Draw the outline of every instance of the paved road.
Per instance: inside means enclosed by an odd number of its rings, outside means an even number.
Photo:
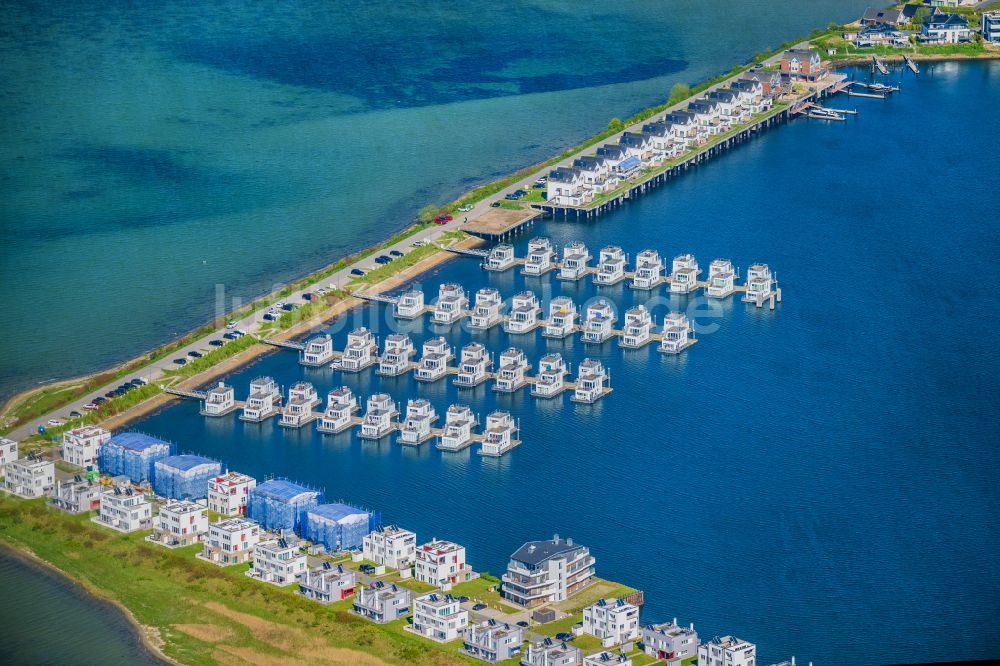
[[[411,249],[415,241],[432,241],[438,239],[445,231],[462,229],[463,217],[472,221],[490,209],[492,203],[501,200],[508,194],[520,189],[528,189],[538,177],[534,173],[476,204],[472,211],[456,214],[455,220],[447,224],[428,228],[383,250],[383,254],[393,250],[405,252]],[[83,407],[96,396],[104,394],[113,389],[125,379],[120,379],[95,390],[89,395],[12,431],[7,436],[19,441],[36,432],[39,425],[43,425],[52,418],[67,420],[71,411],[84,412]],[[213,348],[206,343],[211,339],[219,337],[228,331],[223,328],[138,371],[134,376],[143,378],[150,382],[158,382],[164,379],[164,370],[175,368],[174,359],[187,356],[190,351],[207,351]],[[288,302],[302,304],[304,293],[332,285],[344,285],[350,277],[350,269],[357,267],[368,268],[375,267],[374,257],[369,257],[284,298]],[[236,328],[251,334],[258,333],[266,310],[261,310],[236,322]],[[685,100],[646,120],[625,128],[622,132],[641,130],[642,125],[661,119],[668,113],[683,108],[688,104]],[[595,148],[591,147],[580,151],[559,162],[556,166],[571,166],[574,159],[594,152]],[[737,76],[710,87],[704,93],[727,85]],[[780,55],[769,58],[762,64],[769,65],[778,63]],[[616,142],[623,133],[617,133],[605,141]],[[796,47],[803,47],[808,44],[803,42]]]

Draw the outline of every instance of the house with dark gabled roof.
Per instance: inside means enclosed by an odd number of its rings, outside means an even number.
[[[826,71],[822,66],[820,55],[817,51],[810,49],[791,49],[784,52],[781,60],[780,71],[792,79],[814,81],[824,75]]]
[[[712,100],[703,98],[689,103],[687,109],[688,113],[694,115],[696,124],[699,129],[699,140],[706,140],[709,135],[715,135],[723,133],[727,128],[723,126],[718,103]]]
[[[765,95],[763,84],[758,80],[751,78],[743,78],[733,82],[730,86],[730,89],[739,93],[741,97],[741,104],[752,114],[757,114],[762,113],[770,108],[772,103],[772,99],[769,95]]]
[[[880,9],[868,7],[865,11],[861,18],[860,23],[865,26],[881,23],[886,23],[894,25],[898,25],[904,21],[904,17],[902,11],[895,9]]]
[[[877,46],[887,46],[897,48],[903,48],[911,46],[907,35],[894,26],[886,23],[877,23],[868,26],[862,29],[853,40],[856,47],[861,48],[865,48]]]
[[[946,13],[936,10],[934,14],[925,17],[921,26],[921,34],[918,38],[921,42],[931,44],[953,44],[971,41],[971,30],[966,19],[959,14]]]
[[[580,157],[574,160],[573,167],[579,170],[586,186],[591,189],[593,193],[601,193],[614,189],[619,183],[618,175],[605,158],[597,155]]]
[[[652,147],[648,137],[641,133],[629,132],[624,132],[620,138],[619,143],[629,149],[630,156],[636,157],[644,164],[648,164],[651,160],[653,156]]]
[[[734,125],[749,120],[750,115],[749,110],[744,107],[742,103],[742,95],[737,91],[728,88],[712,90],[707,95],[708,99],[717,103],[721,119],[723,124]]]
[[[611,168],[616,168],[620,162],[624,160],[629,156],[629,152],[628,148],[620,144],[614,144],[608,143],[598,148],[596,152],[597,156],[602,157],[606,160]]]
[[[671,126],[675,139],[681,144],[684,149],[690,148],[698,141],[699,131],[697,123],[694,115],[685,111],[676,111],[665,115],[664,122]]]
[[[657,122],[645,124],[643,128],[643,133],[648,139],[654,153],[654,161],[660,161],[663,159],[675,157],[680,154],[683,148],[682,144],[677,141],[670,125],[662,120]]]
[[[762,86],[763,95],[774,98],[780,95],[782,87],[782,80],[781,75],[778,71],[772,70],[762,69],[754,69],[744,73],[741,79],[760,82]]]
[[[580,205],[585,202],[587,191],[583,176],[580,169],[572,167],[558,167],[550,172],[546,183],[547,191],[547,201],[556,205]]]

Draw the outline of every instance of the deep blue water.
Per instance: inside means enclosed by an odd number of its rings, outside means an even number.
[[[137,355],[217,316],[216,285],[224,285],[227,308],[338,259],[409,224],[421,205],[446,202],[464,190],[559,152],[619,118],[664,99],[673,83],[702,81],[768,48],[829,22],[854,18],[867,4],[861,0],[643,1],[607,4],[570,1],[352,2],[102,2],[46,3],[23,0],[6,3],[0,15],[0,92],[5,114],[0,129],[0,277],[5,296],[5,328],[0,348],[0,397],[36,383],[93,371]]]
[[[1000,592],[997,466],[1000,461],[995,333],[1000,322],[1000,229],[1000,153],[987,147],[1000,133],[1000,114],[968,112],[1000,105],[1000,62],[927,64],[920,78],[902,78],[903,92],[885,101],[838,98],[830,106],[858,107],[861,115],[839,124],[800,120],[779,127],[612,213],[590,222],[543,221],[516,241],[519,255],[532,234],[586,241],[594,251],[606,243],[622,244],[632,256],[650,246],[667,255],[693,251],[705,267],[714,256],[728,257],[741,267],[764,260],[777,272],[785,300],[774,313],[730,300],[693,348],[678,357],[618,349],[613,341],[599,347],[520,336],[514,342],[536,360],[546,350],[559,350],[576,366],[584,356],[598,357],[610,367],[615,391],[595,406],[495,395],[488,387],[462,393],[450,385],[301,369],[290,352],[274,353],[228,379],[242,396],[255,375],[272,374],[284,385],[306,378],[323,392],[344,382],[365,395],[385,389],[398,400],[427,396],[441,412],[453,401],[469,402],[482,415],[499,406],[520,417],[524,445],[501,459],[358,441],[350,434],[331,436],[223,419],[202,419],[194,402],[179,403],[135,426],[254,475],[277,474],[325,487],[328,495],[380,509],[385,520],[417,530],[420,539],[449,538],[467,544],[473,566],[497,573],[522,541],[559,533],[591,546],[600,575],[645,589],[644,619],[693,621],[704,638],[728,632],[758,642],[762,664],[793,655],[821,664],[858,664],[996,657]],[[598,291],[590,284],[484,273],[473,260],[458,259],[421,278],[428,293],[445,281],[499,288],[507,298],[527,286],[545,297],[568,293],[581,303],[600,293],[623,308],[647,298],[620,286]],[[330,327],[339,346],[351,328],[364,323],[383,336],[400,329],[422,340],[442,332],[424,321],[398,326],[381,306],[360,309]],[[475,335],[456,327],[447,334],[455,346],[477,338],[497,354],[512,341],[499,331]],[[697,305],[684,297],[648,300],[656,315]]]

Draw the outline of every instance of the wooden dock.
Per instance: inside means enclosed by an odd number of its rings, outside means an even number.
[[[491,208],[475,219],[465,224],[463,230],[473,235],[490,240],[497,240],[505,238],[520,230],[542,215],[541,211],[531,208],[518,209],[516,210],[499,207]]]

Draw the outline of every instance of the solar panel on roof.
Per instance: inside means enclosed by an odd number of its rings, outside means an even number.
[[[323,569],[330,570],[328,569],[332,569],[332,564],[329,562],[323,562]]]

